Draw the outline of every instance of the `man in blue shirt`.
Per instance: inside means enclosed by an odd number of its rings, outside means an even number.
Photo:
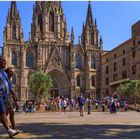
[[[78,100],[79,108],[80,116],[83,116],[84,108],[85,103],[85,99],[82,95],[82,94],[81,92],[79,98],[78,96]]]
[[[18,134],[19,133],[15,130],[11,129],[9,125],[8,126],[8,121],[6,115],[6,110],[5,101],[6,101],[11,89],[7,74],[4,72],[4,70],[6,66],[6,62],[4,58],[0,57],[0,120],[7,131],[8,133],[10,138],[14,137],[13,136]]]

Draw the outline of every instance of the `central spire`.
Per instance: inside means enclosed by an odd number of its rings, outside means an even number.
[[[86,20],[86,27],[88,25],[92,25],[93,23],[92,11],[90,1],[88,3],[88,8]]]
[[[17,15],[17,10],[16,1],[12,1],[11,4],[10,13],[10,17],[11,19]]]

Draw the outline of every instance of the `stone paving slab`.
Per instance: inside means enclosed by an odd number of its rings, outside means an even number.
[[[26,113],[16,114],[15,118],[16,118],[17,125],[18,129],[22,130],[23,132],[16,136],[15,137],[15,138],[22,139],[36,139],[34,138],[41,139],[129,139],[136,139],[134,138],[140,139],[140,113],[136,112],[119,112],[116,114],[111,114],[108,112],[95,112],[88,116],[86,112],[85,111],[84,117],[80,117],[78,112],[66,112],[65,116],[61,113],[55,112],[48,112],[46,113]],[[1,124],[0,125],[0,139],[6,139],[8,138],[6,132]]]

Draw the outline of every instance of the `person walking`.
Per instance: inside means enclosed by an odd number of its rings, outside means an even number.
[[[15,106],[17,107],[18,106],[17,102],[17,100],[18,102],[17,97],[14,91],[12,81],[10,81],[13,76],[13,72],[11,68],[8,68],[4,71],[7,73],[10,84],[11,87],[9,88],[11,89],[10,92],[10,93],[7,97],[6,107],[7,111],[6,115],[10,114],[9,115],[9,118],[12,128],[13,129],[17,131],[18,132],[20,131],[16,128],[14,116],[13,102],[14,101]],[[11,100],[13,99],[13,101]]]
[[[87,105],[88,113],[86,114],[91,114],[91,102],[92,104],[91,98],[88,98],[87,101]]]
[[[67,105],[67,103],[66,99],[62,98],[62,102],[61,103],[63,114],[65,114]]]
[[[8,120],[6,114],[6,108],[5,103],[7,99],[8,94],[9,96],[10,90],[11,90],[9,84],[10,86],[10,83],[7,75],[4,70],[6,67],[6,62],[4,58],[0,57],[0,120],[7,132],[9,136],[9,138],[11,138],[19,133],[15,130],[11,128],[10,127],[8,123]]]
[[[79,98],[78,96],[78,100],[79,108],[80,116],[84,116],[83,112],[84,114],[84,111],[85,99],[82,94],[81,92]]]

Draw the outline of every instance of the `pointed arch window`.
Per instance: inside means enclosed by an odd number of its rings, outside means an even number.
[[[80,87],[81,80],[80,79],[80,75],[78,75],[77,78],[77,87]]]
[[[95,79],[94,74],[91,78],[91,83],[92,87],[95,87]]]
[[[54,31],[54,13],[52,12],[50,12],[49,17],[49,31],[55,32]]]
[[[12,25],[12,39],[16,39],[16,26],[14,25]]]
[[[91,58],[91,68],[94,68],[95,70],[96,66],[96,59],[94,55],[92,55]]]
[[[76,68],[81,69],[82,69],[82,56],[78,53],[76,56]]]
[[[31,67],[35,66],[34,65],[34,56],[32,52],[30,51],[32,50],[27,49],[26,52],[26,66]]]
[[[42,16],[41,13],[38,17],[38,22],[41,33],[43,32],[43,24],[42,20]]]
[[[13,51],[12,54],[12,65],[15,65],[16,67],[17,63],[17,55],[16,51]]]
[[[15,86],[17,82],[16,81],[16,75],[15,72],[12,78],[12,82]]]

